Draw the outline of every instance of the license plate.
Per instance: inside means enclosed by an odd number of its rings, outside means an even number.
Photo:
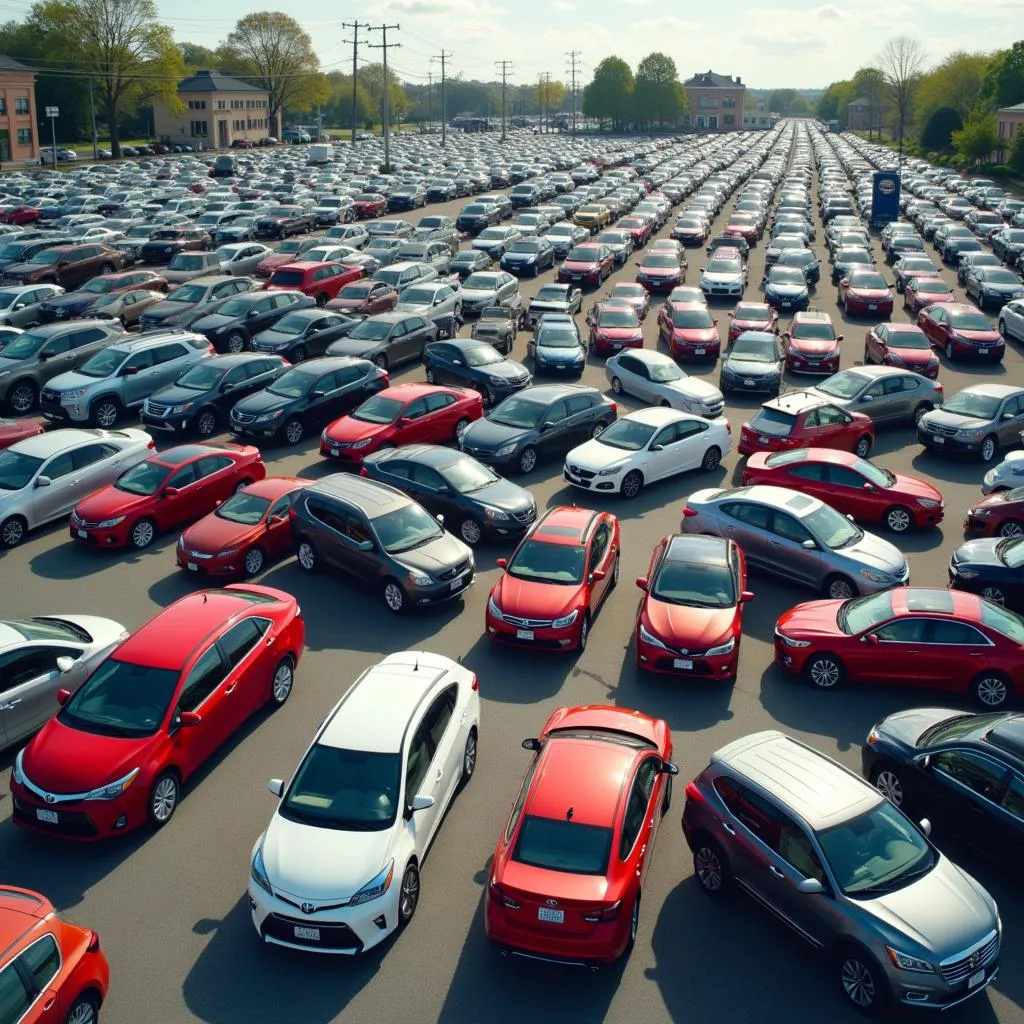
[[[518,629],[516,631],[516,638],[520,640],[534,640],[534,630]]]
[[[974,988],[983,982],[985,977],[986,971],[983,969],[977,972],[968,979],[967,987],[969,990]]]
[[[88,531],[79,528],[76,532],[78,537],[84,539],[88,539]]]
[[[695,354],[698,355],[705,355],[706,353],[706,348],[698,348],[696,349],[695,350]]]
[[[36,816],[38,820],[49,823],[56,824],[58,823],[58,812],[41,808],[36,808]]]
[[[294,938],[315,941],[320,941],[320,929],[316,928],[299,926],[294,926]]]
[[[674,659],[673,664],[675,669],[688,670],[692,670],[694,663],[692,660],[684,659]]]
[[[936,444],[944,444],[946,438],[938,436],[933,437],[933,442]]]
[[[756,382],[754,380],[750,379],[746,379],[745,381],[744,379],[744,385],[747,386],[754,386]]]
[[[619,350],[623,347],[623,343],[619,342],[616,342],[612,344],[613,351],[614,350]]]
[[[461,588],[463,584],[463,579],[457,579],[452,581],[450,587],[451,591],[455,591]]]
[[[869,312],[870,311],[873,312],[877,310],[877,304],[868,304],[867,308]]]
[[[541,906],[538,910],[538,919],[544,921],[561,924],[564,923],[564,910],[557,910]]]
[[[981,355],[986,355],[990,352],[988,348],[981,348],[979,351]]]
[[[194,572],[198,572],[199,568],[198,564],[194,562],[187,562],[187,570]]]

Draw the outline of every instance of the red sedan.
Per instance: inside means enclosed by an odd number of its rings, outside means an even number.
[[[932,346],[943,351],[947,359],[959,357],[975,357],[997,362],[1002,359],[1005,351],[1005,343],[988,318],[972,306],[961,303],[938,303],[927,307],[918,314],[917,324],[928,338]]]
[[[1011,490],[1005,490],[992,493],[975,504],[967,512],[964,523],[964,529],[967,534],[975,536],[989,536],[1018,537],[1024,535],[1024,487],[1018,487]]]
[[[70,535],[72,539],[97,547],[109,548],[129,546],[138,549],[146,548],[159,533],[206,515],[237,490],[266,476],[266,468],[258,448],[224,442],[181,445],[156,454],[126,471],[114,482],[79,502],[70,516]]]
[[[505,953],[574,964],[612,963],[631,949],[637,935],[642,893],[659,824],[671,804],[671,778],[679,773],[672,757],[671,733],[666,722],[623,707],[592,705],[574,708],[560,707],[550,716],[539,737],[523,741],[524,747],[535,752],[492,860],[485,916],[486,935]]]
[[[913,477],[893,473],[847,451],[813,447],[769,454],[758,453],[751,455],[743,470],[742,485],[767,484],[786,487],[815,497],[847,515],[865,523],[883,523],[892,531],[898,533],[935,526],[944,519],[943,495],[931,484]]]
[[[750,455],[759,452],[773,452],[806,447],[824,447],[852,451],[860,457],[866,457],[874,443],[874,422],[865,414],[847,411],[819,396],[809,392],[788,392],[766,402],[742,428],[738,448],[739,454]]]
[[[658,319],[659,331],[672,356],[679,359],[716,360],[720,356],[721,342],[716,319],[712,317],[706,304],[695,302],[674,303],[671,298],[661,306]]]
[[[904,309],[915,315],[929,305],[940,302],[945,303],[955,302],[955,296],[950,286],[944,281],[937,277],[913,277],[906,282],[904,290]]]
[[[615,259],[613,251],[607,246],[599,243],[586,243],[573,247],[559,268],[556,281],[563,283],[585,283],[597,287],[613,272]]]
[[[874,363],[909,369],[933,380],[937,379],[940,363],[933,351],[927,337],[919,327],[913,324],[893,323],[879,323],[866,334],[864,357],[865,363]]]
[[[751,215],[736,214],[727,224],[723,233],[726,236],[741,238],[746,241],[747,245],[752,248],[756,245],[760,231],[755,218]]]
[[[670,292],[685,279],[686,262],[680,260],[673,252],[652,250],[637,264],[636,282],[642,285],[650,292]]]
[[[838,283],[837,305],[850,315],[856,315],[890,317],[893,311],[894,303],[890,285],[881,273],[871,268],[853,269]]]
[[[796,313],[788,330],[783,334],[786,356],[786,368],[793,372],[809,374],[831,375],[840,369],[840,344],[844,337],[836,332],[828,313],[816,311],[802,311]]]
[[[224,577],[257,576],[269,560],[279,557],[292,549],[289,512],[298,493],[309,481],[288,477],[269,477],[241,488],[216,509],[184,531],[176,548],[177,565],[191,574]]]
[[[159,828],[169,821],[179,801],[182,785],[255,711],[267,705],[280,706],[288,699],[304,643],[305,628],[295,596],[262,586],[232,584],[220,589],[194,592],[159,613],[105,659],[74,694],[58,692],[62,707],[17,757],[11,779],[14,822],[26,828],[84,841],[126,832],[147,823]]]
[[[746,588],[746,565],[743,553],[734,540],[698,535],[667,535],[654,550],[647,575],[636,580],[637,586],[645,592],[634,632],[637,665],[650,671],[731,683],[736,676],[742,628],[743,604],[754,597]]]
[[[971,695],[984,710],[996,710],[1024,685],[1024,625],[1019,617],[967,591],[935,588],[896,588],[852,600],[820,600],[803,603],[781,615],[774,629],[775,663],[821,689],[834,689],[846,681],[879,683],[931,688]]]
[[[0,223],[15,225],[22,225],[35,223],[41,219],[41,213],[38,208],[25,204],[20,204],[6,208],[0,213]]]
[[[387,210],[387,199],[383,195],[371,193],[358,194],[353,201],[353,207],[356,218],[378,218]]]
[[[359,313],[371,315],[392,310],[398,303],[398,292],[390,285],[384,282],[369,280],[360,280],[346,284],[337,296],[329,302],[326,308],[352,314]]]
[[[498,566],[504,570],[489,594],[485,615],[486,635],[495,642],[552,651],[584,650],[594,616],[617,581],[619,571],[620,533],[619,521],[613,514],[575,507],[556,506],[548,511],[526,534],[509,560],[497,559]]]
[[[351,413],[330,423],[321,434],[320,453],[322,457],[349,464],[360,465],[365,456],[384,448],[416,443],[439,443],[460,442],[466,428],[483,414],[482,396],[478,392],[452,386],[438,386],[420,383],[411,383],[391,387],[384,393],[372,396]]]
[[[730,322],[728,334],[728,343],[732,344],[741,334],[747,330],[774,333],[778,330],[778,313],[766,303],[740,302],[730,314]]]
[[[43,427],[35,421],[27,419],[20,419],[0,418],[0,450],[7,448],[18,442],[37,435],[43,432]]]
[[[596,304],[587,315],[590,345],[594,354],[607,356],[626,348],[643,348],[643,331],[635,308],[623,301],[608,301]]]
[[[628,231],[633,241],[635,249],[641,249],[649,240],[652,233],[653,225],[645,218],[637,216],[622,217],[614,226],[616,229]]]

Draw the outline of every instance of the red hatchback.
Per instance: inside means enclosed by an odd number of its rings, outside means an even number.
[[[796,312],[788,330],[782,335],[785,345],[787,369],[793,372],[809,374],[831,375],[840,369],[840,344],[844,337],[837,333],[828,313],[814,310]]]
[[[197,576],[243,577],[257,575],[269,561],[292,550],[289,512],[298,492],[310,481],[289,477],[269,477],[241,488],[216,509],[184,531],[176,548],[177,566]]]
[[[639,249],[646,245],[652,235],[653,225],[646,218],[635,216],[627,216],[619,220],[614,226],[616,230],[624,230],[630,234],[634,244],[634,249]]]
[[[492,860],[485,917],[485,932],[503,953],[580,965],[612,963],[632,948],[638,930],[642,890],[653,853],[658,826],[670,806],[671,778],[679,773],[673,762],[671,733],[666,722],[626,708],[595,705],[557,709],[548,719],[539,737],[523,741],[523,747],[535,752]]]
[[[964,531],[970,535],[984,537],[988,536],[1017,537],[1024,535],[1024,487],[1018,487],[1011,490],[1002,490],[988,495],[969,509],[964,519]]]
[[[370,397],[351,413],[330,423],[321,434],[320,453],[322,457],[349,464],[360,465],[364,457],[381,449],[416,443],[439,443],[460,442],[469,424],[483,416],[483,400],[479,392],[452,386],[412,383],[389,387],[387,392]]]
[[[176,601],[128,638],[103,661],[73,695],[60,690],[61,709],[17,756],[11,782],[14,821],[25,828],[87,841],[125,832],[148,822],[158,828],[169,821],[179,801],[182,785],[259,707],[283,705],[288,698],[303,649],[305,629],[297,599],[291,595],[268,587],[234,584],[221,589],[196,592]]]
[[[556,506],[543,515],[521,541],[510,559],[496,560],[503,573],[490,592],[485,613],[486,634],[491,641],[542,650],[584,650],[594,616],[617,581],[619,572],[620,526],[614,514],[575,507]]]
[[[895,474],[849,452],[830,448],[808,447],[770,454],[760,453],[751,455],[742,472],[741,485],[767,484],[789,488],[819,499],[846,515],[865,523],[883,523],[892,531],[898,533],[935,526],[944,519],[943,495],[931,484],[913,477]]]
[[[728,334],[728,343],[732,344],[744,331],[756,331],[774,333],[778,330],[778,313],[766,303],[740,302],[730,314],[730,322]]]
[[[974,357],[992,361],[1001,361],[1005,351],[1005,342],[986,316],[970,305],[959,303],[936,303],[925,308],[918,314],[917,324],[928,338],[932,346],[944,352],[947,359],[962,357]]]
[[[598,287],[613,272],[615,260],[614,253],[608,246],[597,243],[583,243],[572,248],[560,266],[557,275],[557,281],[563,283],[583,283]]]
[[[597,355],[609,356],[625,348],[643,348],[643,332],[635,307],[623,300],[617,301],[609,300],[595,305],[587,315],[587,323],[589,327],[589,340],[592,351]]]
[[[146,548],[159,533],[206,515],[237,490],[266,476],[266,468],[258,448],[222,442],[181,445],[156,454],[126,471],[114,482],[79,502],[70,516],[70,535],[72,539],[98,547],[109,548],[129,546],[138,549]]]
[[[27,419],[18,419],[0,418],[0,449],[5,449],[16,443],[44,432],[42,425],[33,420]]]
[[[636,580],[636,584],[645,593],[634,630],[637,665],[652,671],[690,678],[729,682],[735,680],[741,639],[743,604],[754,597],[746,588],[746,566],[743,552],[733,540],[701,535],[672,535],[664,537],[654,550],[647,575]]]
[[[658,318],[659,333],[674,358],[694,360],[718,360],[721,350],[721,342],[716,319],[712,317],[706,304],[697,302],[673,302],[670,297],[661,307]]]
[[[932,380],[937,380],[940,363],[931,348],[928,338],[920,328],[913,324],[893,323],[879,323],[866,334],[864,362],[899,367],[914,371]]]
[[[749,422],[743,424],[738,449],[741,454],[748,455],[758,452],[776,452],[793,448],[814,447],[839,448],[866,458],[874,443],[874,422],[863,413],[849,412],[810,392],[788,392],[764,403]]]
[[[13,1024],[95,1024],[109,986],[109,965],[99,946],[99,936],[95,931],[76,925],[58,913],[52,903],[40,894],[5,884],[0,889],[0,1019]]]
[[[866,267],[862,269],[853,269],[838,283],[837,305],[849,315],[890,317],[893,311],[894,303],[890,284],[879,271]]]
[[[891,684],[969,694],[985,710],[998,710],[1024,685],[1024,623],[1019,616],[966,591],[935,588],[896,588],[852,600],[819,600],[801,604],[781,615],[774,629],[775,661],[788,672],[801,675],[818,689],[834,689],[846,681]]]
[[[319,262],[297,261],[276,267],[264,287],[267,290],[283,289],[300,291],[313,298],[319,306],[323,306],[336,297],[345,285],[360,279],[365,275],[362,267],[351,267],[335,262]]]

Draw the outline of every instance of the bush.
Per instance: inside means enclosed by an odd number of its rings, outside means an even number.
[[[1024,176],[1024,128],[1018,128],[1014,135],[1009,151],[1008,158],[1008,164],[1016,174]]]
[[[964,125],[961,116],[955,109],[948,107],[940,107],[931,114],[925,123],[921,132],[920,141],[923,148],[949,152],[952,148],[952,133],[963,129]]]

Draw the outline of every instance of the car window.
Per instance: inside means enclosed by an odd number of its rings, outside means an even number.
[[[832,485],[862,489],[865,482],[864,478],[854,471],[845,466],[829,465],[827,468],[827,476],[828,482]]]
[[[619,846],[619,858],[624,861],[628,856],[641,832],[645,820],[649,799],[645,794],[638,776],[631,788],[626,806]]]
[[[166,482],[166,487],[183,488],[195,482],[197,478],[196,465],[193,461],[177,469]]]
[[[805,463],[805,464],[794,466],[790,469],[790,475],[796,478],[816,482],[825,482],[827,469],[825,465],[818,463]]]
[[[602,522],[596,530],[591,545],[588,572],[594,572],[600,565],[607,550],[611,535],[611,528],[606,522]]]
[[[950,619],[934,619],[929,621],[928,626],[927,638],[929,643],[941,645],[965,645],[972,646],[979,645],[988,646],[988,640],[980,631],[970,624]]]
[[[346,534],[346,518],[342,512],[328,504],[311,499],[307,499],[306,506],[307,510],[317,521],[341,534]]]
[[[219,643],[225,659],[232,669],[239,664],[267,632],[271,625],[270,620],[259,617],[249,617],[238,622],[229,629],[221,637]]]
[[[1014,774],[1004,797],[1002,807],[1017,819],[1024,824],[1024,780],[1021,776]]]
[[[116,446],[105,443],[97,443],[83,446],[74,450],[71,454],[75,470],[80,470],[112,456],[120,450]]]
[[[565,419],[568,414],[568,408],[566,400],[564,399],[556,402],[549,408],[545,418],[545,422],[557,423]]]
[[[427,726],[430,735],[432,755],[440,747],[446,730],[452,719],[457,702],[457,685],[453,684],[445,689],[432,703],[425,716],[423,724]]]
[[[220,455],[214,455],[201,458],[196,462],[196,475],[197,479],[202,479],[227,468],[233,465],[233,460],[226,456]]]
[[[434,412],[445,408],[455,403],[456,399],[451,393],[443,392],[430,394],[426,398],[427,412]]]
[[[796,872],[806,878],[813,878],[824,884],[827,879],[820,860],[808,836],[788,815],[776,810],[776,813],[780,820],[779,842],[777,852]]]
[[[818,418],[817,425],[824,426],[843,424],[847,423],[849,418],[840,409],[830,406],[825,406],[817,410]]]
[[[907,391],[916,390],[918,384],[909,376],[898,375],[889,378],[884,381],[885,389],[885,394],[889,395],[894,394],[898,394]]]
[[[72,348],[79,348],[84,346],[113,336],[113,332],[108,332],[100,328],[89,328],[74,332],[69,335],[70,343]]]
[[[746,503],[736,503],[731,505],[723,506],[723,512],[748,526],[765,530],[770,530],[771,510],[764,506]]]
[[[124,365],[124,369],[134,368],[140,370],[152,367],[155,361],[153,349],[148,349],[143,351],[137,352],[130,356]]]
[[[932,757],[931,764],[935,771],[957,782],[983,797],[998,802],[1004,779],[1009,769],[1003,764],[975,751],[959,750],[939,752]]]
[[[273,502],[267,514],[268,519],[286,516],[294,502],[297,492],[282,496]]]
[[[226,677],[228,669],[223,660],[219,649],[215,643],[207,649],[200,657],[186,677],[178,704],[178,711],[195,711],[213,692]]]
[[[372,533],[366,521],[357,513],[350,511],[344,517],[343,533],[353,543],[358,544],[368,541],[372,541]]]
[[[619,362],[620,369],[624,371],[633,373],[647,380],[648,375],[646,366],[643,362],[631,356],[625,355],[620,357]]]
[[[807,528],[794,517],[776,510],[773,515],[773,521],[772,532],[786,540],[800,545],[807,540],[814,540]]]
[[[570,396],[567,400],[567,409],[568,415],[572,415],[589,410],[592,406],[590,396],[586,394]]]
[[[40,473],[41,476],[45,476],[54,481],[66,476],[75,470],[73,453],[69,452],[65,452],[54,457],[47,462]]]
[[[236,385],[243,382],[251,376],[257,376],[261,371],[262,361],[256,361],[256,362],[231,368],[222,380],[221,384],[231,384]],[[255,367],[256,372],[253,371]]]
[[[32,680],[56,670],[56,657],[66,654],[77,657],[81,653],[68,649],[34,647],[29,649],[19,650],[0,656],[0,693],[4,693]]]
[[[539,759],[535,757],[525,774],[520,790],[511,812],[505,834],[506,841],[510,840],[518,823]]]
[[[59,947],[53,935],[47,933],[23,951],[16,961],[31,978],[32,987],[37,993],[45,990],[58,972],[61,965],[61,956]]]
[[[406,805],[410,806],[413,798],[418,792],[424,780],[432,758],[429,727],[425,719],[414,734],[411,742],[406,769],[405,786],[405,797]]]
[[[926,621],[919,617],[908,616],[897,619],[872,631],[880,642],[897,643],[918,643],[923,642],[926,625]]]
[[[13,962],[0,972],[0,1021],[16,1023],[21,1020],[23,1015],[35,998],[35,994],[30,995],[22,982],[21,977]]]
[[[412,420],[420,418],[425,415],[428,410],[427,400],[426,396],[414,400],[414,401],[407,406],[403,414],[403,418]]]
[[[71,349],[70,335],[63,335],[49,340],[39,354],[43,355],[52,356],[67,353]]]
[[[637,778],[646,799],[649,800],[654,788],[655,783],[661,770],[661,764],[658,759],[651,757],[647,757],[641,763],[637,772]]]
[[[417,483],[435,490],[439,490],[445,486],[444,480],[440,474],[432,468],[425,466],[416,464],[412,464],[409,468],[408,478]]]
[[[781,824],[772,807],[758,795],[745,786],[723,777],[714,780],[713,786],[731,814],[758,838],[773,850],[777,850]]]

